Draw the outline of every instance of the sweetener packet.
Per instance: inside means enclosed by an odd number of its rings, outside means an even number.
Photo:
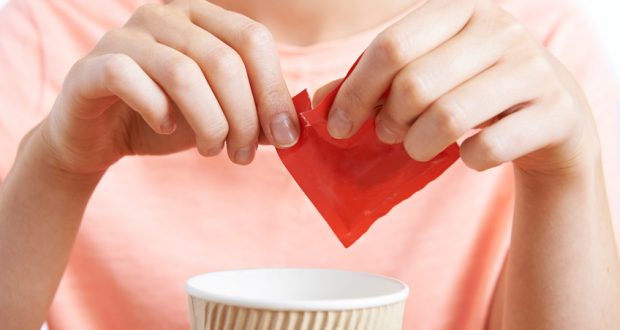
[[[363,235],[375,221],[389,212],[393,207],[414,194],[439,176],[459,158],[459,148],[456,143],[450,146],[432,160],[427,162],[418,162],[409,157],[402,144],[386,145],[377,138],[375,131],[375,117],[369,118],[355,135],[347,139],[341,140],[332,138],[328,133],[327,124],[328,113],[340,87],[339,85],[325,97],[317,107],[313,109],[308,92],[304,90],[292,99],[299,117],[301,132],[299,142],[291,148],[277,150],[280,159],[303,191],[314,205],[344,246],[349,247]],[[355,63],[347,75],[354,69]]]

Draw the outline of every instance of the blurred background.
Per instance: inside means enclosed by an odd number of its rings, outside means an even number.
[[[618,31],[620,31],[620,21],[617,16],[620,12],[620,2],[613,0],[577,0],[576,2],[589,14],[592,22],[599,33],[607,49],[608,54],[614,65],[617,76],[620,76],[620,38],[618,38]]]
[[[590,15],[591,19],[605,44],[610,58],[614,65],[616,73],[620,78],[620,38],[612,31],[620,31],[620,19],[617,17],[620,12],[620,1],[610,0],[565,0],[568,1],[575,1]],[[10,0],[0,0],[0,8],[6,4]]]

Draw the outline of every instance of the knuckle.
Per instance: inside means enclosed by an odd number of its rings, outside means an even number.
[[[528,40],[521,41],[517,42],[513,42],[514,47],[511,54],[513,58],[522,63],[532,66],[532,69],[536,69],[538,65],[542,65],[546,63],[546,55],[544,52],[543,48],[534,41],[530,40],[528,36]]]
[[[185,89],[193,85],[196,81],[197,74],[201,71],[197,64],[190,60],[180,57],[176,57],[169,61],[165,70],[165,75],[168,87],[177,90]]]
[[[78,83],[80,75],[84,72],[88,72],[89,68],[88,64],[92,58],[86,57],[81,59],[80,59],[75,63],[73,65],[70,69],[67,75],[62,84],[62,91],[70,91],[75,92],[77,91],[79,95],[81,90],[79,87],[81,87],[79,83]]]
[[[463,113],[462,107],[459,103],[447,98],[438,100],[435,104],[435,108],[433,112],[434,116],[434,123],[438,132],[452,139],[458,138],[462,133],[463,130],[461,120],[461,113]]]
[[[130,21],[131,23],[135,23],[139,24],[142,23],[156,20],[160,19],[164,15],[165,9],[162,5],[154,3],[148,3],[140,6],[134,13]]]
[[[101,39],[100,44],[103,43],[109,42],[115,40],[124,39],[126,36],[126,32],[121,28],[115,28],[117,29],[113,29],[106,32]]]
[[[399,75],[394,83],[394,88],[396,88],[396,93],[400,95],[407,104],[414,107],[421,104],[428,104],[431,100],[429,93],[428,83],[426,81],[420,74],[414,72],[418,70],[414,70],[406,75]]]
[[[389,30],[383,32],[377,37],[374,49],[378,57],[385,63],[392,65],[403,65],[407,60],[407,53],[404,46],[405,44],[402,37],[399,33]]]
[[[272,34],[265,26],[259,23],[252,21],[243,27],[240,32],[240,37],[242,44],[247,45],[251,47],[263,47],[272,45],[274,43]]]
[[[536,47],[531,47],[523,52],[523,59],[526,64],[532,72],[549,73],[551,68],[549,64],[541,50]]]
[[[238,71],[244,66],[241,57],[232,49],[226,46],[218,46],[211,50],[206,57],[205,64],[209,70],[213,71],[219,74],[225,74]]]
[[[503,33],[511,40],[517,44],[529,44],[533,41],[531,36],[528,31],[524,26],[520,24],[515,22],[510,22],[512,23],[508,23],[504,26]]]
[[[101,38],[92,51],[91,54],[104,54],[108,52],[112,49],[118,49],[118,46],[124,44],[132,42],[139,36],[132,31],[127,28],[118,28],[107,31]]]
[[[71,76],[77,73],[88,69],[88,63],[95,57],[91,55],[89,55],[76,61],[71,68],[69,72],[68,76]],[[66,78],[65,82],[68,80]]]
[[[502,48],[516,47],[520,47],[530,41],[530,35],[526,27],[518,22],[514,17],[500,9],[496,9],[488,13],[474,16],[474,25],[493,40],[494,43],[502,46]]]
[[[507,15],[503,15],[499,18],[498,18],[495,24],[495,28],[499,33],[507,38],[507,39],[518,42],[524,41],[530,39],[530,35],[527,29],[521,24],[512,18]]]
[[[168,3],[168,5],[172,6],[185,12],[189,12],[191,7],[192,3],[193,0],[173,0]]]
[[[109,54],[103,64],[104,80],[109,87],[113,89],[121,86],[126,83],[126,76],[128,69],[131,64],[132,60],[128,55],[122,54]]]
[[[532,73],[539,82],[548,88],[559,89],[563,89],[563,83],[558,78],[551,64],[547,59],[545,54],[538,49],[532,49],[525,52],[524,59],[523,59],[525,64],[524,69]]]
[[[532,58],[540,56],[542,53],[542,47],[534,36],[530,33],[526,27],[519,23],[514,21],[510,21],[500,25],[495,28],[501,39],[505,41],[508,45],[507,49],[512,53],[524,58]]]

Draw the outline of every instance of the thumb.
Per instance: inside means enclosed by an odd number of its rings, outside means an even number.
[[[341,79],[334,80],[321,87],[313,94],[312,101],[312,108],[316,107],[323,99],[341,83],[344,78],[339,78]],[[269,145],[271,144],[262,130],[259,137],[259,144],[264,145]]]
[[[312,106],[313,108],[317,106],[329,93],[339,86],[339,85],[343,80],[345,78],[339,78],[341,79],[334,80],[319,88],[314,94],[312,98]]]

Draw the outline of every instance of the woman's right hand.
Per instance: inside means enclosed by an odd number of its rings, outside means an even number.
[[[225,143],[231,160],[238,164],[249,164],[253,159],[260,137],[277,147],[288,147],[295,144],[299,135],[297,117],[282,75],[275,44],[271,35],[266,28],[246,17],[201,0],[177,0],[163,5],[151,4],[140,7],[123,27],[107,33],[90,54],[76,63],[66,78],[63,88],[50,114],[36,130],[49,148],[54,162],[63,170],[78,174],[101,173],[124,155],[158,155],[176,152],[196,146],[201,155],[214,156],[221,151]]]

